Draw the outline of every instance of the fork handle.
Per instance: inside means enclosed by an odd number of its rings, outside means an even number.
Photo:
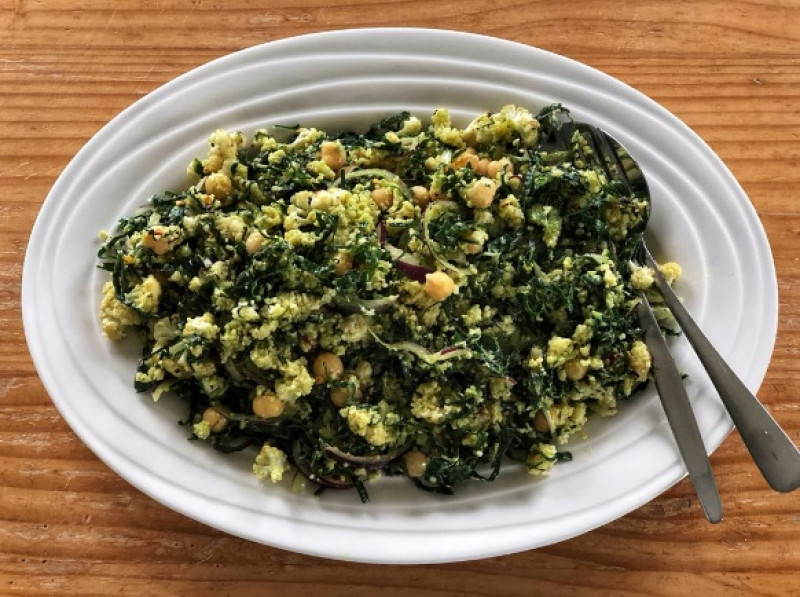
[[[747,388],[725,362],[698,326],[661,274],[646,245],[644,251],[647,263],[654,271],[654,284],[694,349],[729,413],[754,461],[765,479],[773,489],[779,492],[790,492],[800,487],[800,451],[753,394]]]
[[[703,511],[709,522],[714,523],[721,522],[723,515],[721,501],[705,447],[681,376],[670,353],[655,316],[644,293],[640,292],[640,302],[635,310],[644,332],[644,339],[652,359],[652,372],[655,385],[670,427]]]

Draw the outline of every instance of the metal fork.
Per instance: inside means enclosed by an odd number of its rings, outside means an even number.
[[[640,252],[643,262],[654,271],[654,286],[661,295],[701,361],[740,434],[742,439],[766,481],[777,492],[790,492],[800,487],[800,452],[760,402],[746,387],[721,357],[682,304],[662,275],[646,244],[643,239]],[[642,170],[624,146],[606,132],[591,125],[576,122],[564,134],[573,134],[577,129],[590,144],[595,156],[595,163],[601,166],[610,180],[616,180],[624,185],[627,192],[650,199],[649,189]],[[672,390],[664,391],[659,387],[659,392],[665,405],[673,402]],[[656,383],[658,387],[659,366],[654,355]],[[674,424],[670,421],[679,443],[681,443]],[[661,359],[671,361],[668,351]],[[661,334],[653,332],[650,336],[658,336],[663,341]]]

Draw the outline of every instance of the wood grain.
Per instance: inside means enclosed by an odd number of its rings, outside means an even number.
[[[473,562],[432,566],[365,566],[307,557],[238,540],[174,513],[138,492],[106,467],[75,436],[52,405],[37,376],[25,344],[20,311],[20,281],[25,248],[37,211],[57,176],[83,144],[111,118],[151,90],[198,65],[235,50],[292,35],[349,27],[420,26],[478,32],[541,47],[582,61],[623,80],[660,102],[700,134],[728,165],[747,192],[764,225],[775,258],[780,292],[779,332],[771,364],[759,396],[796,442],[800,443],[800,141],[800,0],[600,2],[508,1],[500,5],[474,0],[447,1],[297,0],[224,2],[149,0],[0,0],[0,327],[0,595],[327,595],[334,596],[567,595],[800,595],[800,498],[770,492],[734,432],[711,458],[726,510],[726,521],[714,527],[704,523],[690,485],[684,481],[636,512],[595,531],[548,548]]]

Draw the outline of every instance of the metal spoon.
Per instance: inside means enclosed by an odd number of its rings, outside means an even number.
[[[655,287],[679,324],[703,365],[739,432],[747,448],[765,479],[773,489],[779,492],[790,492],[800,487],[800,451],[758,400],[747,388],[727,364],[709,341],[665,280],[644,241],[641,252],[645,262],[654,272]],[[622,144],[602,130],[584,123],[573,123],[574,127],[587,133],[610,178],[622,182],[630,190],[650,199],[649,191],[644,175],[636,162]]]

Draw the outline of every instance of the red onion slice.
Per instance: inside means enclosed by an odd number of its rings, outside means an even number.
[[[430,268],[420,265],[412,255],[406,253],[402,250],[386,242],[384,248],[391,256],[394,262],[394,266],[401,272],[409,278],[421,283],[425,283],[425,276],[433,271]]]
[[[292,445],[292,460],[297,470],[311,482],[319,486],[331,489],[341,490],[354,488],[355,484],[349,481],[326,476],[318,476],[313,474],[301,456],[300,449],[300,440],[295,440]]]
[[[402,259],[395,261],[395,267],[407,277],[413,280],[421,283],[425,283],[427,274],[431,274],[433,270],[423,266]]]
[[[378,232],[378,236],[381,247],[384,247],[387,239],[387,229],[384,221],[382,219],[379,223],[377,228]]]
[[[369,469],[380,469],[401,457],[406,452],[412,448],[412,442],[407,442],[398,448],[385,454],[366,456],[355,455],[345,452],[334,446],[328,446],[324,449],[331,457],[344,463],[363,467]]]

